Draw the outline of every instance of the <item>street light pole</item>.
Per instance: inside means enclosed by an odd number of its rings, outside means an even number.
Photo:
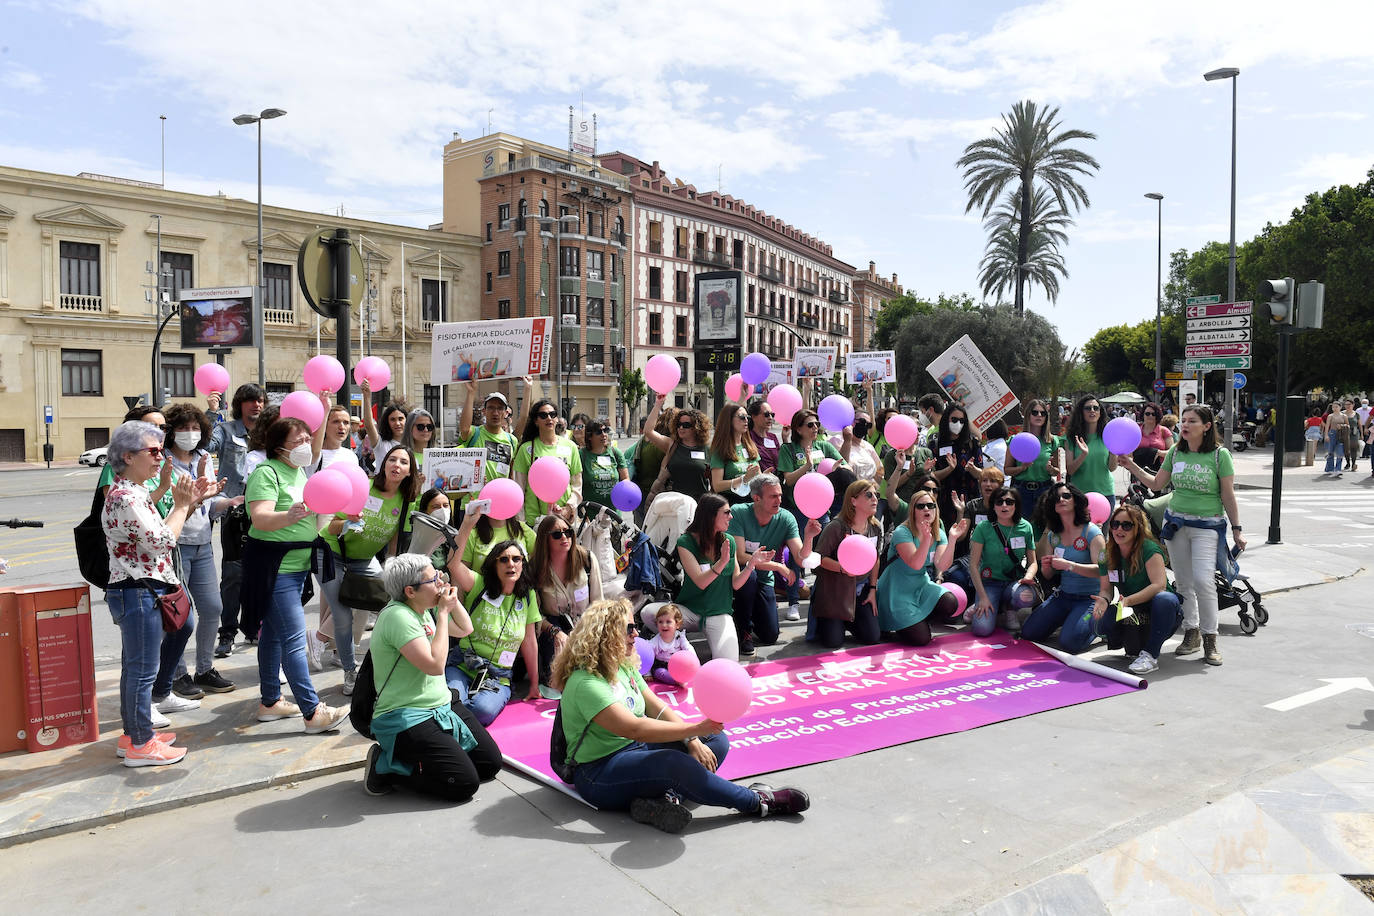
[[[1144,196],[1157,202],[1157,281],[1156,285],[1157,301],[1155,339],[1155,379],[1161,381],[1164,377],[1162,363],[1161,325],[1162,301],[1162,205],[1163,195],[1156,192],[1148,192]]]
[[[1204,73],[1206,82],[1229,78],[1232,83],[1231,175],[1230,198],[1230,233],[1228,267],[1228,302],[1236,301],[1236,173],[1237,151],[1237,79],[1240,69],[1232,67],[1224,67]],[[1225,374],[1225,402],[1228,408],[1225,412],[1224,433],[1224,444],[1230,448],[1235,422],[1234,393],[1234,369],[1228,368]]]
[[[262,158],[262,132],[261,121],[269,119],[274,119],[285,115],[287,111],[277,108],[266,108],[259,115],[243,114],[232,119],[236,125],[257,124],[257,283],[255,301],[255,316],[258,357],[258,384],[265,386],[265,300],[263,250]]]

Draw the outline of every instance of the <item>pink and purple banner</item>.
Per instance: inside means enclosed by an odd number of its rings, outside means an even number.
[[[1145,686],[1141,679],[1025,641],[1015,641],[999,631],[983,639],[964,632],[941,637],[921,649],[884,644],[813,656],[761,662],[748,666],[754,689],[753,705],[745,716],[725,726],[731,748],[719,774],[734,779],[821,762],[1130,692]],[[548,761],[549,733],[557,701],[509,704],[489,730],[510,766],[575,797],[580,797],[553,774]],[[656,692],[687,721],[701,719],[689,689],[655,685]]]

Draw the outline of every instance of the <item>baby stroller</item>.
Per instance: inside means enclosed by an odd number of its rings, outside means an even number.
[[[677,593],[666,588],[659,556],[649,536],[617,513],[596,504],[584,503],[578,507],[577,513],[580,520],[577,531],[578,540],[591,554],[600,567],[604,595],[608,600],[623,596],[629,599],[636,613],[646,603],[658,600],[669,600]]]
[[[1217,593],[1219,610],[1238,606],[1238,618],[1241,629],[1247,635],[1254,635],[1260,626],[1266,626],[1269,620],[1269,614],[1262,604],[1262,595],[1239,569],[1237,551],[1231,549],[1232,563],[1228,570],[1218,570],[1215,575],[1215,586]],[[1140,498],[1142,494],[1133,488],[1124,499],[1141,507],[1149,520],[1154,537],[1158,539],[1163,525],[1165,512],[1171,500],[1171,492],[1151,498]],[[1168,542],[1160,540],[1162,545],[1168,553]]]
[[[685,575],[677,558],[676,545],[678,539],[687,530],[696,511],[696,501],[686,495],[669,491],[660,493],[649,506],[644,519],[644,530],[656,555],[661,588],[666,597],[659,600],[675,600],[681,589]]]

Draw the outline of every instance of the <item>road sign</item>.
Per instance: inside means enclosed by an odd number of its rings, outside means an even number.
[[[53,408],[49,405],[44,405],[44,422],[50,425],[53,421]]]
[[[1233,385],[1234,389],[1239,390],[1243,389],[1247,382],[1247,378],[1243,373],[1237,372],[1233,375]]]
[[[1180,368],[1180,371],[1174,372],[1165,372],[1165,378],[1168,381],[1179,381],[1183,379],[1183,372]],[[1180,360],[1179,364],[1181,367],[1184,361]]]
[[[1234,329],[1248,329],[1252,327],[1252,315],[1246,314],[1223,317],[1207,318],[1196,318],[1187,320],[1187,331],[1219,330]]]
[[[1189,326],[1186,338],[1186,345],[1194,345],[1218,343],[1251,343],[1251,333],[1249,329],[1241,329],[1214,331],[1196,331]]]
[[[1186,360],[1188,371],[1193,372],[1202,372],[1226,369],[1252,369],[1250,356],[1230,356],[1228,357],[1210,357],[1190,358]]]
[[[1215,304],[1221,301],[1220,295],[1209,295],[1205,296],[1188,297],[1185,304],[1189,306],[1196,305]]]
[[[1251,343],[1219,343],[1213,344],[1189,345],[1185,347],[1185,359],[1190,361],[1196,358],[1213,357],[1224,357],[1247,356],[1251,355]]]
[[[1187,319],[1213,317],[1221,317],[1237,315],[1250,315],[1253,310],[1253,301],[1226,303],[1203,305],[1186,306],[1185,313]]]
[[[1166,381],[1162,379],[1156,379],[1153,384],[1153,390],[1157,393],[1163,393],[1167,387]]]

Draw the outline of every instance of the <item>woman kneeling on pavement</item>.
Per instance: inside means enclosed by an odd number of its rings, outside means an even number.
[[[594,602],[578,620],[564,648],[554,661],[553,685],[562,691],[561,718],[571,761],[575,764],[573,783],[585,800],[601,809],[629,811],[633,819],[669,833],[680,833],[693,818],[683,801],[726,807],[760,816],[802,813],[809,807],[809,796],[797,788],[775,788],[759,782],[745,788],[719,777],[715,772],[729,750],[722,723],[705,720],[690,725],[651,691],[638,670],[635,643],[637,629],[629,602],[623,600]]]
[[[938,503],[932,491],[918,491],[910,505],[907,520],[893,532],[888,554],[889,563],[878,581],[878,607],[880,628],[885,632],[893,632],[900,643],[922,647],[933,639],[928,618],[934,617],[937,623],[951,623],[957,615],[958,602],[953,592],[935,583],[938,576],[950,567],[954,553],[954,544],[964,535],[970,524],[968,518],[961,518],[950,532],[951,539],[947,537],[940,519]]]
[[[376,701],[371,726],[377,741],[369,750],[364,785],[370,795],[385,795],[398,781],[417,791],[460,803],[473,796],[481,782],[494,778],[501,768],[501,752],[484,727],[445,684],[444,673],[450,637],[460,638],[471,634],[473,626],[456,590],[425,556],[404,554],[389,559],[380,575],[390,600],[379,615],[370,644]]]
[[[850,574],[838,560],[840,544],[848,537],[856,535],[868,539],[874,546],[876,556],[881,556],[881,526],[875,518],[879,500],[877,484],[868,480],[857,480],[849,485],[844,492],[841,515],[825,527],[816,546],[820,559],[809,617],[814,621],[816,639],[825,647],[838,650],[843,643],[846,629],[850,630],[861,645],[871,645],[879,642],[878,605],[878,564],[876,560],[872,568],[857,575]]]
[[[1091,522],[1086,494],[1071,484],[1055,484],[1036,508],[1034,526],[1044,530],[1037,547],[1042,576],[1047,582],[1059,577],[1059,585],[1031,614],[1022,627],[1021,637],[1043,643],[1055,630],[1059,630],[1059,645],[1063,651],[1076,654],[1087,648],[1102,631],[1093,625],[1097,618],[1089,613],[1094,607],[1099,585],[1098,566],[1104,545],[1101,529]]]
[[[677,600],[689,629],[701,628],[706,634],[712,657],[738,661],[740,650],[733,618],[733,593],[740,590],[760,563],[766,563],[773,558],[773,551],[761,548],[750,555],[742,566],[737,559],[744,554],[734,537],[726,533],[732,518],[729,505],[719,494],[707,493],[700,497],[692,522],[676,544],[677,555],[684,574],[684,581]],[[648,627],[652,618],[647,607],[643,610],[645,623]]]
[[[1141,675],[1157,670],[1163,644],[1183,623],[1179,596],[1169,589],[1163,549],[1150,534],[1148,521],[1143,511],[1135,505],[1121,505],[1113,511],[1109,524],[1110,537],[1100,567],[1100,592],[1095,598],[1093,612],[1095,616],[1110,615],[1104,628],[1110,645],[1123,644],[1128,656],[1138,653],[1128,670]],[[1120,610],[1109,607],[1114,588],[1120,595]]]

